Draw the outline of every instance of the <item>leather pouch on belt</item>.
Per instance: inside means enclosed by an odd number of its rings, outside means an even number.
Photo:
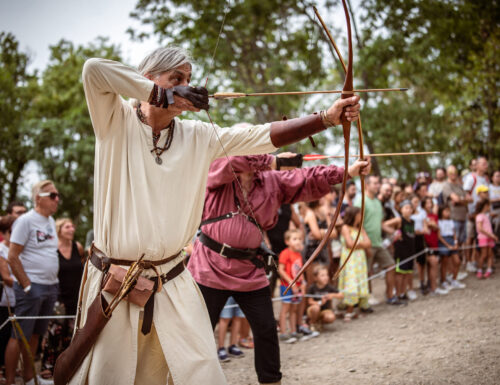
[[[95,343],[101,332],[111,317],[105,315],[104,310],[108,305],[103,296],[99,293],[90,306],[87,311],[87,318],[84,326],[76,331],[69,347],[60,354],[56,361],[54,369],[53,378],[55,385],[66,385],[72,378]]]
[[[145,277],[139,276],[135,285],[125,299],[132,303],[142,307],[144,307],[153,292],[154,282]],[[126,274],[128,270],[116,265],[111,265],[104,281],[103,291],[115,295],[119,290]]]

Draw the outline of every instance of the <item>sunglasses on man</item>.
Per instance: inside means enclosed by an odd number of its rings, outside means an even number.
[[[55,200],[56,198],[60,198],[60,194],[56,192],[42,192],[38,194],[38,196],[43,197],[50,197],[51,200]]]

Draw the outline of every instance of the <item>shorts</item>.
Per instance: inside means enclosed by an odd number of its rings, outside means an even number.
[[[466,238],[469,239],[475,239],[477,235],[476,233],[476,229],[475,222],[473,221],[467,220],[466,227]]]
[[[291,296],[293,294],[291,291],[291,290],[285,295],[284,293],[288,286],[280,285],[280,296],[283,297],[288,297],[283,299],[282,300],[283,303],[288,303],[297,304],[301,302],[302,297],[300,296],[295,295]]]
[[[245,316],[241,309],[232,296],[230,297],[229,297],[222,311],[221,310],[220,318],[228,319],[232,319],[234,317],[245,318]]]
[[[422,254],[418,255],[416,259],[417,263],[421,266],[425,266],[426,262],[426,257],[427,253],[421,253],[426,248],[425,239],[423,235],[417,235],[415,238],[415,251],[416,253],[420,253]]]
[[[384,269],[395,264],[394,260],[388,250],[382,247],[371,247],[370,250],[369,257],[367,258],[368,266],[368,270],[371,270],[374,262],[377,262],[380,268]]]
[[[489,238],[478,238],[478,246],[481,248],[488,247],[492,248],[495,247],[495,241]]]
[[[54,314],[54,305],[58,298],[59,284],[47,285],[39,284],[31,282],[31,290],[26,294],[18,282],[15,282],[14,289],[16,300],[16,316],[49,316]],[[46,332],[50,319],[19,319],[18,322],[27,340],[31,338],[33,334],[38,335],[42,335]],[[13,328],[12,335],[13,338],[17,338],[18,335]]]
[[[396,270],[395,268],[396,273],[403,274],[409,274],[413,273],[413,260],[410,260],[403,263],[400,262],[400,258],[396,258]],[[403,258],[404,261],[407,258]]]
[[[439,250],[438,252],[440,256],[450,256],[453,254],[457,253],[457,251],[455,250],[448,249],[445,245],[440,242],[439,243]],[[449,244],[453,245],[455,241],[453,236],[443,236],[444,240]]]
[[[334,317],[335,315],[335,314],[332,309],[320,309],[319,320],[320,322],[322,319],[322,318],[324,315],[333,314]],[[306,311],[308,319],[312,318],[311,316],[311,312],[312,306],[309,306]]]
[[[457,236],[458,243],[461,244],[465,243],[466,239],[467,231],[466,221],[461,221],[455,220],[453,221],[454,225],[455,232]]]

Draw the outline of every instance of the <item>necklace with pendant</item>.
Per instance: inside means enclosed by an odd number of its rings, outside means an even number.
[[[168,133],[163,147],[158,147],[157,145],[159,140],[161,136],[161,133],[156,134],[152,131],[153,146],[154,148],[150,151],[156,155],[155,160],[158,165],[161,165],[162,163],[161,155],[170,148],[173,138],[174,130],[175,126],[175,122],[172,118],[172,121],[163,129],[168,129]],[[142,123],[147,124],[146,119],[140,108],[140,103],[136,110],[137,116]]]

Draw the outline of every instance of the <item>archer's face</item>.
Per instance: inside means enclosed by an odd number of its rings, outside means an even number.
[[[165,72],[150,79],[159,86],[166,89],[171,88],[175,86],[188,86],[191,80],[192,70],[191,64],[187,63],[169,71]]]

